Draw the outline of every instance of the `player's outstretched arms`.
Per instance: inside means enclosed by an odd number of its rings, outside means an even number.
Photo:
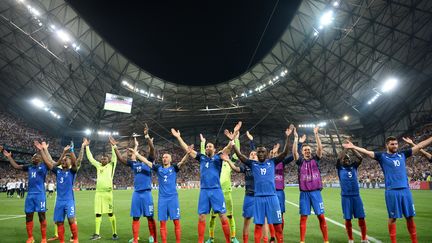
[[[237,156],[241,162],[245,163],[248,159],[244,154],[242,154],[237,146],[235,146],[235,142],[234,141],[230,141],[230,146],[234,148],[234,151]]]
[[[189,152],[185,154],[182,159],[178,164],[177,162],[177,167],[180,169],[182,165],[183,165],[188,161],[189,157],[190,157]],[[193,147],[195,146],[191,145],[189,146],[188,147],[189,151],[191,152],[193,151]]]
[[[320,137],[319,136],[319,128],[317,125],[313,130],[315,138],[317,145],[317,156],[320,158],[322,158],[323,150],[323,148]]]
[[[77,172],[80,167],[80,163],[79,165],[75,154],[69,147],[69,152],[71,160],[71,169],[72,171]]]
[[[141,161],[151,168],[153,167],[153,163],[148,160],[146,160],[148,159],[138,153],[138,151],[131,148],[128,148],[129,151],[135,154],[136,157]]]
[[[286,156],[287,158],[289,147],[289,137],[295,128],[296,127],[292,124],[290,124],[289,128],[286,129],[285,134],[286,136],[284,148],[282,152],[283,153],[277,154],[275,158],[275,162],[281,162],[283,161]]]
[[[147,123],[145,123],[144,126],[144,136],[148,144],[149,148],[149,154],[151,158],[155,159],[156,157],[155,146],[154,148],[153,138],[150,138],[149,133],[148,135],[149,129]]]
[[[298,134],[295,127],[293,129],[294,138],[292,150],[294,161],[297,161],[299,159],[298,142]]]
[[[182,138],[179,130],[175,130],[173,127],[171,130],[172,135],[177,138],[178,141],[183,150],[187,153],[188,151],[188,146],[184,141]],[[194,149],[190,154],[191,157],[196,158],[197,154],[197,153]]]
[[[200,133],[200,153],[203,154],[205,153],[206,140],[204,136]]]
[[[416,145],[412,147],[412,151],[414,155],[415,154],[421,150],[419,149],[422,149],[428,146],[432,143],[432,136],[430,137],[429,138],[422,141]]]
[[[239,167],[235,166],[235,165],[229,158],[228,154],[224,154],[224,153],[220,155],[221,159],[228,163],[232,170],[233,170],[239,173],[241,171]]]
[[[121,162],[122,164],[127,165],[127,159],[123,156],[121,154],[119,150],[118,149],[117,145],[118,143],[113,137],[109,136],[109,140],[112,147],[116,156],[117,160]]]
[[[429,153],[423,149],[420,149],[419,152],[429,160],[432,160],[432,154]],[[407,138],[403,137],[403,140],[412,146],[414,147],[417,145],[409,138]],[[414,154],[414,151],[413,152]]]
[[[352,149],[373,159],[374,159],[375,155],[373,151],[370,151],[366,149],[356,146],[350,141],[347,141],[347,143],[342,144],[343,147],[347,149]]]
[[[86,154],[87,158],[92,165],[97,168],[101,165],[100,164],[96,159],[95,160],[92,154],[89,146],[90,142],[90,140],[88,140],[88,139],[84,137],[83,140],[83,145],[85,146]]]
[[[3,149],[3,154],[8,160],[13,168],[21,170],[23,169],[23,166],[16,163],[17,162],[13,159],[12,154],[11,152],[6,151],[6,149]]]
[[[48,151],[48,147],[49,145],[45,142],[39,143],[38,141],[34,141],[34,144],[37,149],[39,149],[40,152],[43,160],[48,169],[50,170],[59,164],[56,163],[58,162],[53,161],[51,156]]]

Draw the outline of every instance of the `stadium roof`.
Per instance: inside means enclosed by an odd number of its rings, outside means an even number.
[[[246,129],[254,128],[253,132],[280,134],[289,122],[302,123],[327,121],[330,126],[334,122],[340,128],[363,137],[366,144],[382,144],[382,138],[390,133],[396,135],[412,128],[425,116],[430,116],[432,83],[431,77],[432,1],[360,1],[326,1],[306,0],[301,3],[290,24],[280,39],[264,58],[246,72],[231,80],[211,86],[184,86],[165,81],[140,68],[114,49],[103,39],[63,0],[6,0],[0,2],[0,97],[2,105],[10,111],[18,114],[36,127],[61,135],[82,131],[86,128],[119,130],[124,135],[140,131],[143,123],[148,122],[154,132],[166,137],[169,127],[176,127],[193,135],[206,130],[220,132],[222,127],[232,126],[235,121],[244,120]],[[134,97],[132,114],[116,113],[102,110],[106,92]],[[30,105],[29,100],[34,97],[38,97],[48,103],[50,109],[61,115],[61,119],[54,119],[47,113]],[[399,88],[389,93],[382,92],[380,87],[389,76],[399,79]],[[347,123],[341,119],[345,115],[349,115],[351,119]],[[371,105],[367,103],[378,94]]]

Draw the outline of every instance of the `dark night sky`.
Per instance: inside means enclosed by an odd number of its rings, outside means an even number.
[[[301,1],[297,0],[227,1],[137,1],[67,0],[77,13],[110,44],[130,60],[152,74],[170,82],[191,85],[208,85],[227,81],[241,74],[263,58],[271,49],[289,24]],[[276,4],[275,11],[255,56],[253,55],[262,34]],[[252,57],[252,62],[249,66]]]

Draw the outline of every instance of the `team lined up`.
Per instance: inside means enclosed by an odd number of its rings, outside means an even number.
[[[162,164],[155,163],[156,155],[152,139],[148,133],[148,126],[144,127],[144,135],[149,147],[149,154],[138,149],[138,140],[134,139],[134,148],[128,148],[126,156],[122,155],[117,147],[117,141],[110,137],[112,148],[112,157],[102,156],[100,163],[94,159],[89,148],[90,141],[84,138],[78,159],[74,156],[74,148],[67,146],[57,162],[53,161],[48,149],[49,145],[44,142],[35,141],[35,146],[40,152],[32,156],[32,165],[18,165],[13,159],[11,154],[3,149],[3,154],[7,157],[14,168],[28,171],[28,194],[25,202],[26,224],[28,243],[34,242],[33,231],[33,214],[37,211],[41,225],[42,243],[46,242],[46,200],[44,187],[45,177],[49,169],[57,176],[57,196],[54,215],[60,242],[64,242],[64,217],[68,219],[74,242],[78,242],[78,229],[75,219],[75,202],[73,192],[73,183],[85,152],[89,161],[97,170],[97,183],[95,197],[95,233],[91,239],[96,240],[101,238],[99,233],[103,214],[108,214],[112,228],[114,240],[118,239],[116,228],[116,220],[113,210],[112,182],[118,160],[131,168],[134,174],[134,189],[131,205],[132,228],[133,238],[129,241],[135,243],[139,240],[140,216],[147,217],[150,235],[149,242],[158,242],[156,223],[153,216],[154,207],[151,191],[151,174],[153,170],[157,175],[159,183],[158,217],[162,242],[167,242],[166,220],[170,219],[174,222],[176,243],[181,241],[180,210],[176,185],[177,174],[190,156],[200,162],[200,191],[198,207],[198,242],[204,242],[206,223],[206,215],[212,213],[210,224],[210,237],[207,242],[214,242],[214,222],[217,214],[219,214],[226,242],[237,242],[231,194],[231,170],[245,174],[245,194],[243,206],[244,225],[243,230],[243,242],[248,242],[248,231],[252,216],[255,224],[254,237],[255,242],[267,241],[266,223],[270,230],[270,242],[283,242],[283,214],[285,210],[284,179],[284,166],[294,160],[298,166],[300,197],[300,242],[305,242],[306,222],[312,207],[319,221],[324,243],[329,241],[324,211],[324,205],[321,194],[322,186],[319,164],[323,151],[317,128],[313,129],[317,147],[314,155],[310,145],[304,143],[305,137],[299,138],[295,127],[291,125],[285,132],[285,143],[282,153],[277,153],[278,148],[269,151],[263,146],[251,145],[252,151],[248,157],[241,153],[239,138],[241,123],[240,121],[231,132],[226,129],[225,134],[230,140],[221,152],[217,152],[214,145],[206,142],[201,134],[200,152],[195,151],[192,145],[187,145],[183,140],[179,131],[171,129],[172,134],[186,153],[180,163],[172,164],[170,153],[162,155]],[[389,218],[389,232],[392,243],[396,241],[396,219],[405,216],[412,242],[417,242],[415,224],[413,219],[415,215],[414,204],[409,189],[405,166],[406,158],[418,152],[431,156],[421,149],[432,143],[432,136],[416,145],[409,139],[403,139],[412,145],[411,149],[399,152],[397,138],[391,137],[386,140],[386,152],[374,152],[355,146],[350,141],[346,142],[337,162],[338,174],[341,183],[342,206],[349,242],[353,242],[351,218],[358,218],[363,242],[367,242],[365,215],[359,192],[357,177],[357,169],[362,160],[361,153],[379,162],[384,172],[386,189],[385,197]],[[293,135],[292,154],[288,155],[291,134]],[[346,150],[351,150],[357,159],[353,161]],[[230,156],[232,149],[235,155]]]

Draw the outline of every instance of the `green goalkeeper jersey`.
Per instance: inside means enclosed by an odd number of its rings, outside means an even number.
[[[108,192],[113,190],[113,179],[116,166],[117,162],[117,157],[114,150],[114,147],[112,147],[112,154],[111,161],[103,167],[101,163],[94,159],[90,150],[89,146],[87,146],[86,149],[86,153],[87,157],[90,162],[97,170],[97,174],[96,191],[103,192]]]

